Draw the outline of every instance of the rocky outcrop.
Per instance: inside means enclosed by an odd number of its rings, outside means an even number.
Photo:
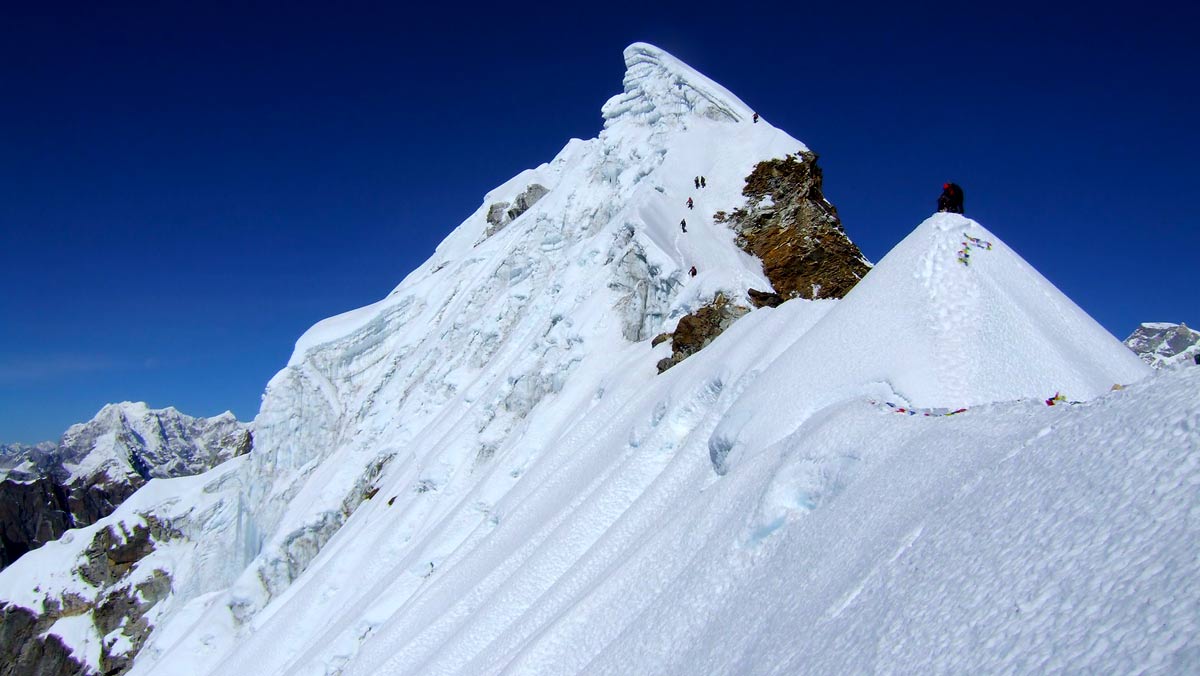
[[[756,289],[751,288],[746,292],[750,301],[756,308],[769,307],[777,307],[786,300],[777,293],[760,291]]]
[[[777,299],[806,298],[842,298],[870,268],[860,250],[845,234],[835,207],[825,199],[822,190],[822,174],[813,152],[803,151],[797,154],[759,163],[747,178],[743,193],[747,200],[746,205],[729,213],[719,212],[715,220],[727,223],[735,230],[739,246],[762,261],[764,273],[773,286],[774,294],[755,290],[758,296],[752,299],[760,306],[778,304]]]
[[[823,197],[821,172],[814,153],[803,151],[797,154],[760,162],[746,179],[743,194],[747,199],[745,206],[728,213],[718,211],[713,220],[728,224],[737,234],[736,241],[741,248],[762,261],[763,269],[774,290],[747,289],[747,296],[754,307],[775,307],[792,298],[842,298],[871,268],[856,245],[846,236],[834,207]],[[672,355],[657,362],[660,374],[702,348],[750,309],[732,303],[719,293],[713,302],[680,319],[675,331],[654,338],[654,346],[669,338],[672,342]]]
[[[1164,369],[1200,364],[1200,333],[1183,324],[1163,323],[1143,323],[1123,342],[1146,363],[1155,368]]]
[[[153,628],[148,619],[148,612],[172,591],[171,577],[160,568],[141,572],[137,566],[162,542],[182,536],[176,529],[152,516],[144,515],[144,523],[106,527],[96,532],[72,571],[75,576],[97,590],[95,597],[88,599],[71,592],[46,596],[41,603],[41,612],[9,603],[0,609],[0,676],[101,674],[114,676],[125,673]],[[96,636],[101,637],[98,672],[75,659],[53,630],[59,619],[86,616]]]
[[[660,360],[657,364],[658,372],[662,373],[691,355],[701,350],[738,319],[749,312],[749,308],[734,304],[719,292],[713,301],[680,318],[674,332],[661,334],[652,340],[653,347],[668,339],[671,341],[672,354]]]
[[[160,568],[139,573],[138,565],[155,550],[155,545],[180,536],[178,531],[153,516],[145,515],[143,524],[111,526],[97,530],[71,572],[96,590],[95,598],[84,598],[70,591],[43,598],[40,612],[12,603],[4,604],[0,610],[0,676],[120,675],[132,668],[132,661],[150,634],[149,611],[172,591],[170,576]],[[63,618],[84,616],[101,639],[99,671],[79,662],[54,631],[54,624]]]
[[[23,554],[61,536],[68,529],[87,526],[112,513],[116,507],[152,478],[167,478],[199,474],[227,460],[248,453],[254,444],[251,429],[228,413],[210,418],[195,418],[171,409],[151,409],[139,402],[107,405],[90,422],[71,426],[57,444],[47,443],[34,446],[6,446],[0,466],[0,570]]]
[[[144,482],[89,482],[80,480],[64,486],[52,477],[40,477],[32,481],[22,482],[10,480],[0,481],[0,568],[6,567],[26,552],[58,538],[68,529],[89,525],[109,514]]]
[[[10,604],[0,608],[0,658],[0,676],[83,676],[93,673],[81,663],[74,660],[69,649],[65,646],[59,637],[52,634],[42,636],[53,624],[57,618],[51,619],[48,615],[39,616],[29,609]]]
[[[511,202],[498,202],[490,205],[486,217],[488,224],[485,235],[489,237],[503,229],[507,225],[523,214],[550,191],[543,186],[535,183],[530,185]]]

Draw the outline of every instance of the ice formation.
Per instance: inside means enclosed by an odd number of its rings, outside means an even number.
[[[257,422],[255,452],[198,477],[151,482],[114,515],[0,572],[0,598],[42,611],[49,597],[109,595],[70,571],[98,530],[155,516],[171,525],[130,575],[169,572],[172,593],[148,610],[151,625],[130,674],[743,674],[901,671],[1189,670],[1200,656],[1200,569],[1192,495],[1200,474],[1200,368],[1147,379],[1150,370],[981,225],[956,215],[934,215],[903,241],[843,300],[794,301],[748,313],[700,351],[660,376],[650,338],[717,294],[744,301],[747,288],[769,288],[760,267],[711,216],[742,204],[742,182],[757,163],[805,148],[721,87],[657,48],[639,43],[626,49],[625,91],[603,105],[604,129],[596,140],[571,140],[556,158],[494,189],[428,260],[378,303],[320,322],[301,337],[286,368],[270,381]],[[132,651],[126,634],[101,635],[75,620],[60,628],[76,657],[98,667],[100,644]],[[696,201],[685,234],[677,225],[688,196]],[[1044,405],[1059,391],[1080,404]]]

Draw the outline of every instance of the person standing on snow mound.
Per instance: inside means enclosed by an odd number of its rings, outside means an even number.
[[[945,212],[963,214],[964,210],[963,204],[964,200],[962,188],[954,183],[945,183],[943,187],[943,191],[938,200],[937,204],[939,212]]]

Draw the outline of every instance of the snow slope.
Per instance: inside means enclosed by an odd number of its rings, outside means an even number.
[[[1060,393],[1069,399],[1092,399],[1116,385],[1138,381],[1150,372],[1139,359],[993,234],[974,221],[952,213],[938,213],[927,220],[890,251],[814,330],[805,335],[745,397],[718,429],[711,446],[714,462],[723,468],[729,454],[739,447],[761,448],[775,439],[778,432],[769,422],[787,420],[803,421],[810,414],[842,399],[867,393],[902,405],[955,408],[1024,398],[1045,399]],[[777,396],[785,388],[791,396]]]
[[[918,226],[843,300],[793,301],[749,313],[701,351],[661,375],[653,366],[668,350],[648,339],[720,291],[737,301],[748,287],[767,288],[759,267],[710,216],[741,205],[741,182],[757,162],[803,148],[709,79],[650,45],[627,48],[624,92],[604,104],[605,129],[596,140],[572,140],[554,160],[500,185],[387,299],[317,324],[299,340],[288,366],[270,382],[256,424],[255,452],[200,477],[155,482],[97,527],[159,513],[184,534],[153,553],[173,578],[173,595],[155,606],[153,631],[131,674],[694,674],[1194,670],[1200,658],[1196,486],[1200,481],[1200,368],[1147,377],[1150,370],[978,223],[941,214]],[[33,553],[0,575],[0,598],[36,605],[48,590],[88,590],[71,572],[39,577],[34,566],[69,571],[83,537]],[[487,218],[497,203],[514,204],[536,184],[546,193],[512,220]],[[899,407],[968,407],[958,415],[898,415]],[[994,243],[958,263],[963,233]],[[1085,403],[1048,407],[1041,401],[1057,390]]]

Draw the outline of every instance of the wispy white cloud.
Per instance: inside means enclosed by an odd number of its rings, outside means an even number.
[[[37,382],[85,373],[116,370],[122,368],[121,364],[112,358],[100,355],[77,355],[62,354],[58,355],[42,355],[26,357],[0,356],[0,385],[8,385]]]

